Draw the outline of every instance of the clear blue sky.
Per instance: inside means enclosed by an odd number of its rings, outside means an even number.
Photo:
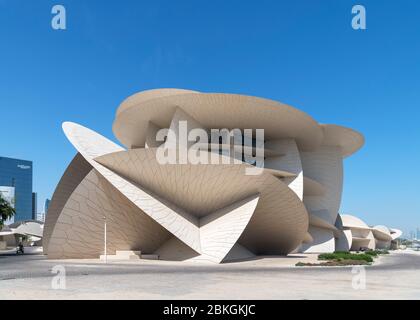
[[[38,192],[40,203],[51,196],[59,179],[75,152],[61,131],[61,123],[68,120],[83,124],[114,140],[111,126],[117,106],[127,96],[145,89],[167,87],[183,88],[211,92],[243,93],[275,99],[304,110],[320,122],[349,126],[363,133],[366,139],[364,148],[345,161],[345,181],[341,212],[358,215],[370,224],[384,224],[408,231],[420,225],[419,163],[420,155],[420,1],[371,0],[353,1],[342,0],[272,1],[217,0],[207,1],[192,0],[144,1],[64,1],[0,0],[0,114],[1,124],[0,155],[34,160],[34,190]],[[359,3],[365,5],[367,12],[367,31],[356,31],[351,28],[351,7]],[[67,10],[67,31],[56,31],[51,28],[51,9],[54,4],[63,4]]]

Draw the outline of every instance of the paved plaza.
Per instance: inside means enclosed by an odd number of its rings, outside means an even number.
[[[217,265],[197,263],[179,263],[160,261],[141,260],[133,262],[117,262],[105,264],[98,260],[47,260],[42,254],[32,254],[17,256],[13,253],[0,255],[0,299],[420,299],[420,254],[416,252],[394,252],[389,255],[378,258],[373,266],[366,267],[366,289],[354,289],[355,277],[360,276],[360,270],[354,270],[350,267],[293,267],[297,261],[316,261],[316,255],[295,255],[291,257],[267,257],[255,260]],[[52,271],[63,266],[66,274],[65,289],[52,289],[55,275]]]

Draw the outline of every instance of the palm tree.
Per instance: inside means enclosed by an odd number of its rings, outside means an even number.
[[[11,206],[9,202],[4,199],[0,192],[0,228],[2,227],[5,221],[11,218],[15,215],[15,209]]]

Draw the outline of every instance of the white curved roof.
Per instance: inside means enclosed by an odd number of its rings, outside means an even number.
[[[151,91],[140,92],[130,97],[123,102],[118,109],[113,126],[114,135],[126,146],[144,146],[145,138],[148,120],[163,128],[168,127],[176,108],[179,107],[207,128],[264,128],[267,136],[275,137],[284,136],[294,137],[302,148],[312,148],[319,145],[322,141],[322,131],[315,120],[306,114],[292,107],[271,100],[236,94],[203,93],[174,89],[160,89]]]
[[[203,93],[195,91],[180,89],[156,89],[140,92],[131,96],[122,102],[117,111],[113,126],[114,134],[120,142],[129,148],[133,146],[140,147],[145,145],[146,133],[149,121],[162,128],[168,128],[176,108],[180,108],[190,115],[206,128],[248,129],[261,128],[265,129],[266,139],[287,138],[294,138],[301,151],[312,151],[322,144],[327,145],[336,145],[341,147],[343,151],[343,156],[348,156],[358,150],[363,144],[364,140],[362,135],[351,129],[334,125],[321,125],[307,114],[293,107],[273,100],[245,95],[216,93]]]
[[[26,220],[24,221],[19,221],[12,224],[3,229],[0,233],[0,235],[20,234],[23,235],[33,236],[41,238],[43,237],[43,233],[44,225],[42,222],[34,220]]]
[[[388,234],[390,234],[390,232],[389,228],[383,225],[376,225],[378,226],[374,226],[373,229],[375,229],[381,232]]]
[[[324,132],[324,136],[323,145],[335,146],[339,146],[341,149],[342,156],[346,157],[354,153],[362,147],[364,143],[364,136],[352,129],[345,127],[336,125],[326,124],[322,124],[321,126]]]
[[[124,100],[121,104],[117,110],[117,115],[118,115],[127,109],[131,108],[131,107],[139,104],[140,103],[144,103],[150,100],[167,96],[172,96],[180,94],[195,93],[199,93],[198,91],[170,88],[165,88],[163,89],[154,89],[142,91],[132,95]]]
[[[389,228],[383,225],[378,225],[374,227],[373,226],[372,231],[376,239],[382,240],[384,241],[388,241],[392,240],[391,234]]]
[[[355,228],[364,229],[370,229],[370,227],[362,220],[352,215],[344,214],[340,214],[343,227]]]
[[[392,228],[390,228],[391,236],[393,240],[397,239],[397,238],[401,237],[402,233],[402,231],[398,229]]]
[[[402,232],[397,229],[391,229],[383,225],[379,225],[372,227],[370,227],[363,221],[361,219],[351,215],[340,215],[342,222],[343,227],[368,230],[372,231],[372,233],[375,239],[383,241],[390,241],[395,239],[401,236]]]

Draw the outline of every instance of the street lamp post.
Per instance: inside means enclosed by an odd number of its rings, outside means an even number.
[[[104,215],[104,249],[105,265],[107,262],[107,225],[106,218]]]

